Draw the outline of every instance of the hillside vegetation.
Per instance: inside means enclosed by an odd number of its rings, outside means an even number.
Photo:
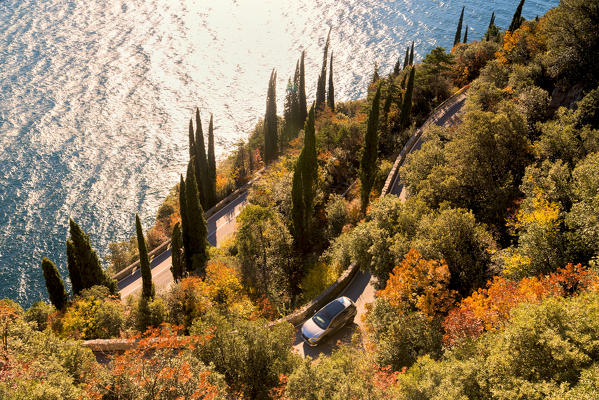
[[[156,290],[147,276],[148,250],[140,224],[129,251],[139,257],[146,276],[142,296],[121,301],[81,228],[73,221],[68,244],[71,278],[84,277],[70,298],[55,266],[45,258],[42,265],[52,305],[41,301],[26,311],[10,300],[0,300],[0,399],[234,399],[589,399],[599,397],[599,78],[595,67],[599,50],[599,4],[590,0],[562,0],[561,4],[536,20],[524,21],[517,9],[509,30],[502,31],[491,22],[486,36],[479,41],[461,40],[462,16],[451,52],[436,47],[419,63],[414,63],[411,46],[399,58],[393,71],[383,76],[376,67],[365,99],[335,102],[333,64],[327,39],[315,105],[306,104],[302,54],[287,88],[283,117],[277,115],[272,71],[265,119],[215,172],[197,179],[201,123],[190,123],[190,165],[158,213],[157,224],[165,239],[172,235],[175,284],[167,291]],[[352,262],[373,274],[378,291],[364,318],[365,332],[356,332],[352,341],[315,361],[293,354],[294,327],[271,322],[305,303],[338,277]],[[410,154],[399,173],[408,199],[379,195],[397,152],[436,106],[465,85],[469,85],[462,121],[449,127],[427,127],[421,149]],[[251,187],[234,239],[217,249],[206,245],[202,230],[203,208],[244,183],[261,167],[264,171]],[[135,348],[99,364],[81,340],[118,338],[138,343]],[[202,186],[212,194],[202,197]]]

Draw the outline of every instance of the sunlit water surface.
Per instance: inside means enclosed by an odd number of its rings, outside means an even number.
[[[27,305],[47,295],[39,265],[42,255],[52,258],[66,277],[64,246],[69,215],[78,220],[102,256],[107,256],[107,243],[129,237],[134,233],[133,214],[139,212],[148,228],[161,201],[184,170],[187,159],[187,121],[196,105],[201,108],[206,124],[209,113],[214,112],[218,152],[221,156],[238,140],[246,137],[264,110],[267,81],[272,68],[278,69],[278,104],[281,111],[286,78],[291,75],[300,52],[305,48],[308,95],[313,98],[325,34],[331,25],[336,95],[339,100],[363,96],[375,62],[379,63],[382,73],[388,72],[409,41],[414,40],[417,61],[434,46],[451,46],[461,5],[467,4],[464,24],[468,24],[470,41],[481,37],[494,10],[498,26],[506,27],[517,4],[517,0],[472,0],[467,2],[430,0],[312,0],[292,1],[270,0],[86,0],[2,0],[0,10],[0,298],[9,297]],[[522,14],[528,19],[545,13],[558,0],[527,0]]]

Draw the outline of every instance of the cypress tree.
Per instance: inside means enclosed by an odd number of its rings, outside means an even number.
[[[304,155],[302,150],[296,162],[292,181],[291,204],[292,233],[294,237],[296,248],[304,250],[305,246],[307,226],[305,226],[306,220],[306,215],[307,211],[304,204],[303,191],[303,178],[302,176]]]
[[[403,69],[405,70],[409,64],[409,58],[410,48],[409,45],[406,49],[406,52],[403,65]]]
[[[498,31],[497,27],[495,25],[495,15],[493,11],[492,14],[488,28],[486,33],[485,34],[485,40],[489,40],[493,37],[497,35]]]
[[[67,263],[67,267],[72,288],[73,295],[77,295],[83,288],[81,278],[81,273],[79,269],[79,265],[76,260],[74,245],[71,241],[67,241],[66,243]]]
[[[47,258],[43,257],[41,265],[47,289],[51,303],[59,310],[64,309],[68,299],[64,284],[57,268],[53,262]]]
[[[316,101],[316,109],[320,110],[324,109],[326,98],[326,82],[327,72],[328,50],[329,48],[331,28],[330,27],[323,53],[323,61],[320,75],[319,76],[317,84]]]
[[[209,192],[208,164],[202,126],[200,116],[199,108],[196,108],[196,120],[195,143],[195,150],[194,154],[195,164],[195,173],[196,181],[200,194],[200,200],[203,207],[208,208]]]
[[[269,164],[276,159],[278,152],[278,139],[277,135],[278,127],[278,121],[276,113],[276,72],[273,68],[270,78],[268,87],[266,107],[264,123],[264,152],[265,164]]]
[[[304,65],[305,51],[302,51],[300,60],[299,81],[298,91],[299,91],[298,97],[299,107],[299,117],[298,122],[299,122],[298,126],[302,127],[306,119],[308,111],[307,110],[306,94],[305,85],[305,67]]]
[[[207,228],[203,210],[200,200],[196,180],[194,174],[194,168],[188,168],[188,173],[185,184],[186,194],[186,208],[188,227],[187,226],[188,238],[188,245],[184,250],[191,264],[187,266],[187,269],[195,272],[202,276],[205,274],[205,265],[208,258],[207,249]]]
[[[364,143],[360,165],[361,193],[361,212],[365,214],[369,201],[370,194],[376,173],[377,163],[378,139],[379,105],[380,101],[381,85],[379,84],[373,99],[371,108],[368,119],[367,130],[365,136]]]
[[[303,121],[301,120],[300,103],[300,96],[299,92],[300,80],[300,61],[298,60],[296,64],[296,67],[293,79],[292,87],[293,91],[293,95],[290,100],[291,100],[291,117],[293,121],[293,137],[297,136],[300,130],[303,125]]]
[[[68,242],[71,242],[72,249],[68,250],[71,254],[68,260],[75,263],[74,267],[69,267],[69,271],[79,271],[79,277],[81,285],[81,289],[86,289],[96,285],[106,286],[114,296],[118,293],[116,282],[111,278],[107,274],[102,267],[96,251],[92,248],[88,237],[73,219],[69,219],[70,231],[70,236],[67,243],[67,250],[69,246]]]
[[[372,75],[371,85],[375,83],[379,80],[380,80],[380,77],[378,69],[378,64],[379,63],[375,62],[374,66],[373,77]]]
[[[522,22],[522,19],[521,14],[522,10],[525,0],[521,0],[514,14],[510,25],[508,29],[511,32],[513,32],[519,28]]]
[[[237,145],[237,152],[234,164],[234,168],[236,171],[236,185],[239,187],[243,185],[248,174],[245,165],[245,145],[241,140]]]
[[[195,151],[195,147],[194,132],[192,119],[190,117],[189,126],[189,154],[190,158],[194,156]]]
[[[330,62],[329,73],[328,93],[327,100],[328,106],[333,113],[335,110],[334,92],[333,75],[333,52],[331,52]]]
[[[142,297],[148,299],[153,298],[155,293],[154,286],[152,280],[152,275],[148,253],[146,244],[140,220],[138,214],[136,214],[136,226],[137,240],[140,263],[140,269],[142,281]]]
[[[180,176],[179,195],[180,212],[181,220],[181,232],[182,244],[184,249],[189,249],[189,235],[188,231],[189,223],[187,217],[186,187],[184,179],[182,175]],[[184,251],[184,266],[191,266],[191,260],[188,253]],[[194,162],[190,160],[188,167],[188,172]]]
[[[292,207],[291,211],[293,232],[296,246],[300,251],[307,251],[309,247],[309,241],[311,229],[315,190],[315,186],[318,170],[316,151],[315,129],[314,125],[315,121],[315,105],[313,104],[311,108],[304,128],[305,132],[304,141],[304,145],[295,167],[292,186]]]
[[[463,43],[467,43],[468,33],[468,25],[466,25],[465,30],[464,36]]]
[[[387,87],[386,95],[382,110],[382,115],[380,119],[379,130],[380,130],[379,147],[381,154],[388,154],[392,152],[395,146],[396,141],[393,137],[392,133],[391,124],[388,118],[391,106],[395,99],[395,93],[397,88],[392,77],[389,77]]]
[[[408,80],[409,74],[404,74],[401,84],[401,88],[404,89],[406,88],[407,78]]]
[[[383,107],[383,120],[386,121],[394,98],[394,93],[396,89],[396,87],[394,84],[392,79],[389,79],[387,90],[387,94]]]
[[[410,72],[409,78],[407,82],[407,86],[405,94],[403,98],[401,111],[400,116],[400,125],[401,129],[407,128],[409,124],[412,104],[412,98],[414,86],[415,68],[412,68]]]
[[[208,178],[208,189],[209,201],[208,203],[209,207],[213,207],[216,203],[216,163],[215,158],[214,135],[213,116],[211,113],[210,118],[208,136]]]
[[[185,272],[185,263],[183,251],[182,234],[181,229],[181,225],[178,221],[173,228],[172,234],[171,247],[171,255],[172,259],[171,268],[171,272],[173,276],[173,279],[177,282],[184,276]]]
[[[400,62],[400,58],[398,58],[394,66],[393,72],[392,75],[393,77],[398,76],[401,68]]]
[[[459,21],[457,27],[456,34],[455,34],[453,46],[455,47],[460,41],[461,37],[461,32],[463,20],[464,10],[465,7],[463,7],[460,16]]]
[[[414,41],[412,41],[411,50],[410,49],[409,64],[411,66],[413,66],[414,58]]]
[[[295,82],[297,82],[299,78],[299,61],[296,66],[296,70],[293,81],[289,77],[286,92],[284,106],[284,126],[280,141],[281,150],[288,145],[289,141],[295,137],[296,137],[299,131],[299,106],[297,92],[297,86]]]

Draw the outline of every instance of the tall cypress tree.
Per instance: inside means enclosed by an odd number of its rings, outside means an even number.
[[[267,96],[264,124],[264,158],[265,164],[269,164],[276,159],[278,152],[278,139],[277,135],[278,129],[278,121],[276,113],[276,72],[273,68],[269,81]]]
[[[171,247],[171,255],[172,259],[171,266],[171,271],[173,278],[177,283],[185,274],[185,263],[183,251],[182,234],[181,229],[181,225],[178,221],[173,228],[172,234]]]
[[[299,113],[299,118],[298,120],[300,128],[303,126],[308,114],[306,97],[305,82],[305,67],[304,63],[305,55],[305,51],[302,51],[300,60],[299,83],[298,89]]]
[[[304,128],[305,132],[304,141],[304,145],[295,167],[292,185],[292,205],[291,214],[292,218],[293,234],[297,248],[301,251],[307,251],[309,248],[309,241],[312,224],[312,219],[315,191],[315,186],[318,173],[318,167],[316,154],[315,125],[315,105],[313,104],[311,108]]]
[[[398,76],[401,69],[400,58],[398,58],[394,66],[393,72],[392,75],[393,77]]]
[[[490,40],[492,36],[493,37],[498,33],[498,29],[495,25],[495,15],[493,11],[492,14],[488,28],[486,33],[485,34],[485,40]]]
[[[245,162],[245,145],[243,141],[239,141],[237,145],[237,150],[236,157],[234,163],[234,168],[236,172],[236,182],[237,188],[241,186],[246,182],[246,178],[248,174],[246,169]]]
[[[389,120],[389,114],[392,105],[395,101],[397,88],[392,77],[387,80],[387,87],[385,100],[382,109],[382,115],[380,116],[379,131],[380,131],[379,138],[379,149],[381,154],[389,154],[393,152],[397,141],[393,134],[392,124]]]
[[[200,192],[200,200],[203,207],[208,208],[209,191],[208,164],[202,126],[200,116],[199,108],[196,108],[196,120],[195,143],[195,150],[194,154],[195,166],[195,173],[197,185]]]
[[[296,67],[293,79],[292,86],[293,94],[291,98],[291,117],[293,121],[293,133],[292,137],[296,137],[303,125],[303,121],[301,120],[300,101],[300,95],[299,91],[300,81],[300,60],[297,60]]]
[[[457,27],[456,34],[455,34],[453,46],[455,46],[460,42],[461,36],[462,22],[463,24],[464,8],[466,7],[463,7],[460,16],[459,21]]]
[[[376,174],[377,163],[378,141],[379,104],[380,103],[381,85],[379,84],[373,99],[371,108],[368,119],[367,130],[365,136],[364,143],[360,165],[361,193],[361,212],[365,214],[369,201],[370,195]]]
[[[69,271],[78,271],[81,285],[81,289],[86,289],[96,285],[106,286],[112,294],[117,295],[118,291],[116,283],[103,269],[96,251],[92,248],[88,237],[73,219],[69,219],[70,231],[70,236],[67,242],[67,251],[71,253],[67,260],[76,264],[73,266],[69,267]],[[71,249],[69,250],[69,242],[71,242]]]
[[[412,41],[410,52],[409,61],[409,65],[412,66],[413,66],[414,60],[414,41]]]
[[[210,118],[208,134],[208,176],[208,206],[213,207],[216,203],[216,163],[215,158],[214,135],[213,116],[211,113]]]
[[[407,82],[407,86],[405,94],[403,98],[401,111],[400,118],[400,125],[401,129],[407,128],[409,124],[412,104],[412,98],[414,86],[415,68],[412,68],[410,72],[409,78]]]
[[[514,14],[510,25],[508,29],[511,32],[513,32],[519,28],[522,22],[522,19],[521,14],[522,10],[525,0],[521,0]]]
[[[185,181],[182,174],[180,177],[179,194],[180,213],[181,219],[181,230],[182,244],[184,249],[189,249],[189,234],[188,230],[189,224],[187,216],[186,188]],[[184,254],[184,267],[191,266],[191,260],[187,251]],[[188,172],[194,162],[191,159],[188,165]]]
[[[320,75],[319,76],[317,84],[316,101],[316,109],[320,110],[324,109],[326,98],[326,82],[327,72],[328,50],[329,48],[331,28],[330,27],[329,31],[323,52],[323,61]]]
[[[297,84],[299,77],[299,62],[298,60],[293,80],[289,77],[286,91],[284,105],[284,127],[279,141],[281,150],[288,145],[289,141],[296,137],[299,131],[299,108]]]
[[[67,240],[66,245],[67,263],[67,267],[72,288],[73,295],[77,295],[83,288],[81,277],[81,272],[79,269],[79,264],[77,263],[74,246],[72,242]]]
[[[468,33],[468,25],[466,25],[465,30],[464,36],[463,43],[467,43]]]
[[[190,158],[194,156],[196,147],[195,148],[194,132],[192,119],[190,117],[189,126],[189,156]]]
[[[409,45],[406,49],[406,52],[403,65],[403,69],[405,70],[409,64],[409,58],[410,48]]]
[[[380,80],[380,76],[378,68],[378,63],[376,62],[375,61],[373,75],[371,81],[371,85],[375,83],[379,80]]]
[[[136,228],[137,240],[140,262],[140,269],[142,281],[142,297],[146,299],[150,299],[154,297],[155,293],[154,286],[152,280],[152,275],[148,253],[146,244],[140,220],[138,214],[136,214]]]
[[[329,72],[328,93],[327,98],[327,102],[328,106],[333,113],[335,110],[334,92],[333,75],[333,52],[331,52],[330,63]]]
[[[188,238],[188,245],[185,249],[185,253],[188,254],[188,259],[191,263],[187,269],[195,272],[202,276],[205,274],[205,264],[208,259],[207,246],[207,227],[203,209],[199,199],[197,184],[194,174],[194,168],[188,168],[188,173],[185,184],[186,193],[186,207],[188,227],[187,226]]]
[[[59,310],[64,309],[68,298],[63,281],[56,266],[52,261],[45,257],[42,258],[41,266],[47,289],[51,303]]]

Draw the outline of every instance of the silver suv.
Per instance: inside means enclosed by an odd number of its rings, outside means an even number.
[[[302,327],[302,336],[305,342],[311,346],[315,346],[322,342],[324,337],[336,331],[342,327],[348,322],[353,320],[357,312],[356,307],[352,300],[347,297],[343,296],[332,301],[315,313],[315,315],[304,323]]]

